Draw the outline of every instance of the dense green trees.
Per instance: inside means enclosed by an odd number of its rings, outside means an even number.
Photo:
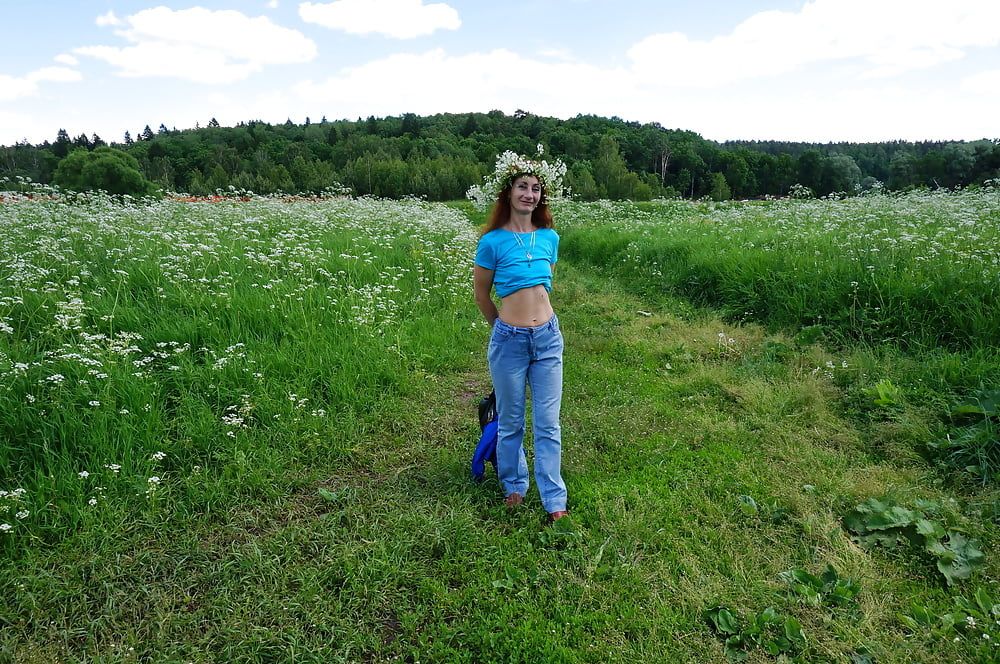
[[[319,192],[338,182],[359,193],[391,197],[414,195],[436,200],[462,198],[466,189],[491,169],[497,154],[509,149],[533,155],[540,142],[548,155],[563,159],[569,167],[566,180],[576,196],[586,200],[599,198],[643,200],[656,196],[723,199],[786,195],[793,184],[803,184],[818,195],[842,192],[849,194],[878,180],[893,189],[967,186],[1000,176],[1000,140],[941,143],[814,144],[774,142],[711,142],[689,131],[587,115],[564,120],[542,117],[520,110],[509,116],[501,112],[403,116],[349,120],[272,124],[254,121],[223,128],[213,117],[204,128],[179,131],[161,123],[155,134],[149,125],[111,146],[134,161],[110,157],[104,140],[82,134],[74,140],[61,128],[54,143],[0,147],[0,178],[26,177],[37,182],[60,182],[87,189],[99,181],[118,189],[145,186],[129,171],[134,170],[159,189],[205,195],[231,187],[262,193]],[[84,162],[92,164],[84,181]]]

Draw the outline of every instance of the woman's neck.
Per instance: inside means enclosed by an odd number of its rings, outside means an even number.
[[[531,216],[530,214],[526,215],[518,214],[512,212],[507,223],[507,227],[514,232],[524,233],[534,231],[536,229],[532,222]]]

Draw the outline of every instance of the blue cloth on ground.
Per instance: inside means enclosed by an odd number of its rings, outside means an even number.
[[[491,462],[495,469],[497,464],[496,455],[498,421],[494,418],[484,426],[480,440],[475,450],[471,464],[471,471],[474,480],[478,482],[484,480],[486,460]]]

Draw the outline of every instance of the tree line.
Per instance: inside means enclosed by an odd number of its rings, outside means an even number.
[[[807,187],[814,195],[851,194],[879,185],[896,191],[922,187],[965,187],[1000,177],[1000,138],[966,142],[798,143],[770,141],[712,142],[691,131],[589,115],[562,120],[518,110],[512,116],[496,110],[485,113],[392,116],[366,119],[273,124],[254,120],[223,128],[214,118],[204,127],[182,130],[146,126],[133,137],[128,131],[120,141],[107,142],[96,134],[71,137],[60,129],[54,141],[33,145],[26,142],[0,147],[0,177],[16,182],[18,178],[80,190],[101,188],[114,193],[146,194],[161,190],[201,195],[234,189],[261,193],[317,193],[342,184],[357,194],[387,197],[421,196],[431,200],[462,199],[467,189],[491,170],[497,155],[508,149],[533,156],[541,143],[547,156],[561,158],[568,166],[566,183],[577,198],[646,200],[656,197],[711,198],[717,200],[786,196],[793,185]]]

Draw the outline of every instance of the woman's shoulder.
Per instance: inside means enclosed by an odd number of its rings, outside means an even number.
[[[495,246],[502,244],[505,239],[511,234],[503,229],[495,229],[484,233],[480,236],[479,243],[484,245]]]

